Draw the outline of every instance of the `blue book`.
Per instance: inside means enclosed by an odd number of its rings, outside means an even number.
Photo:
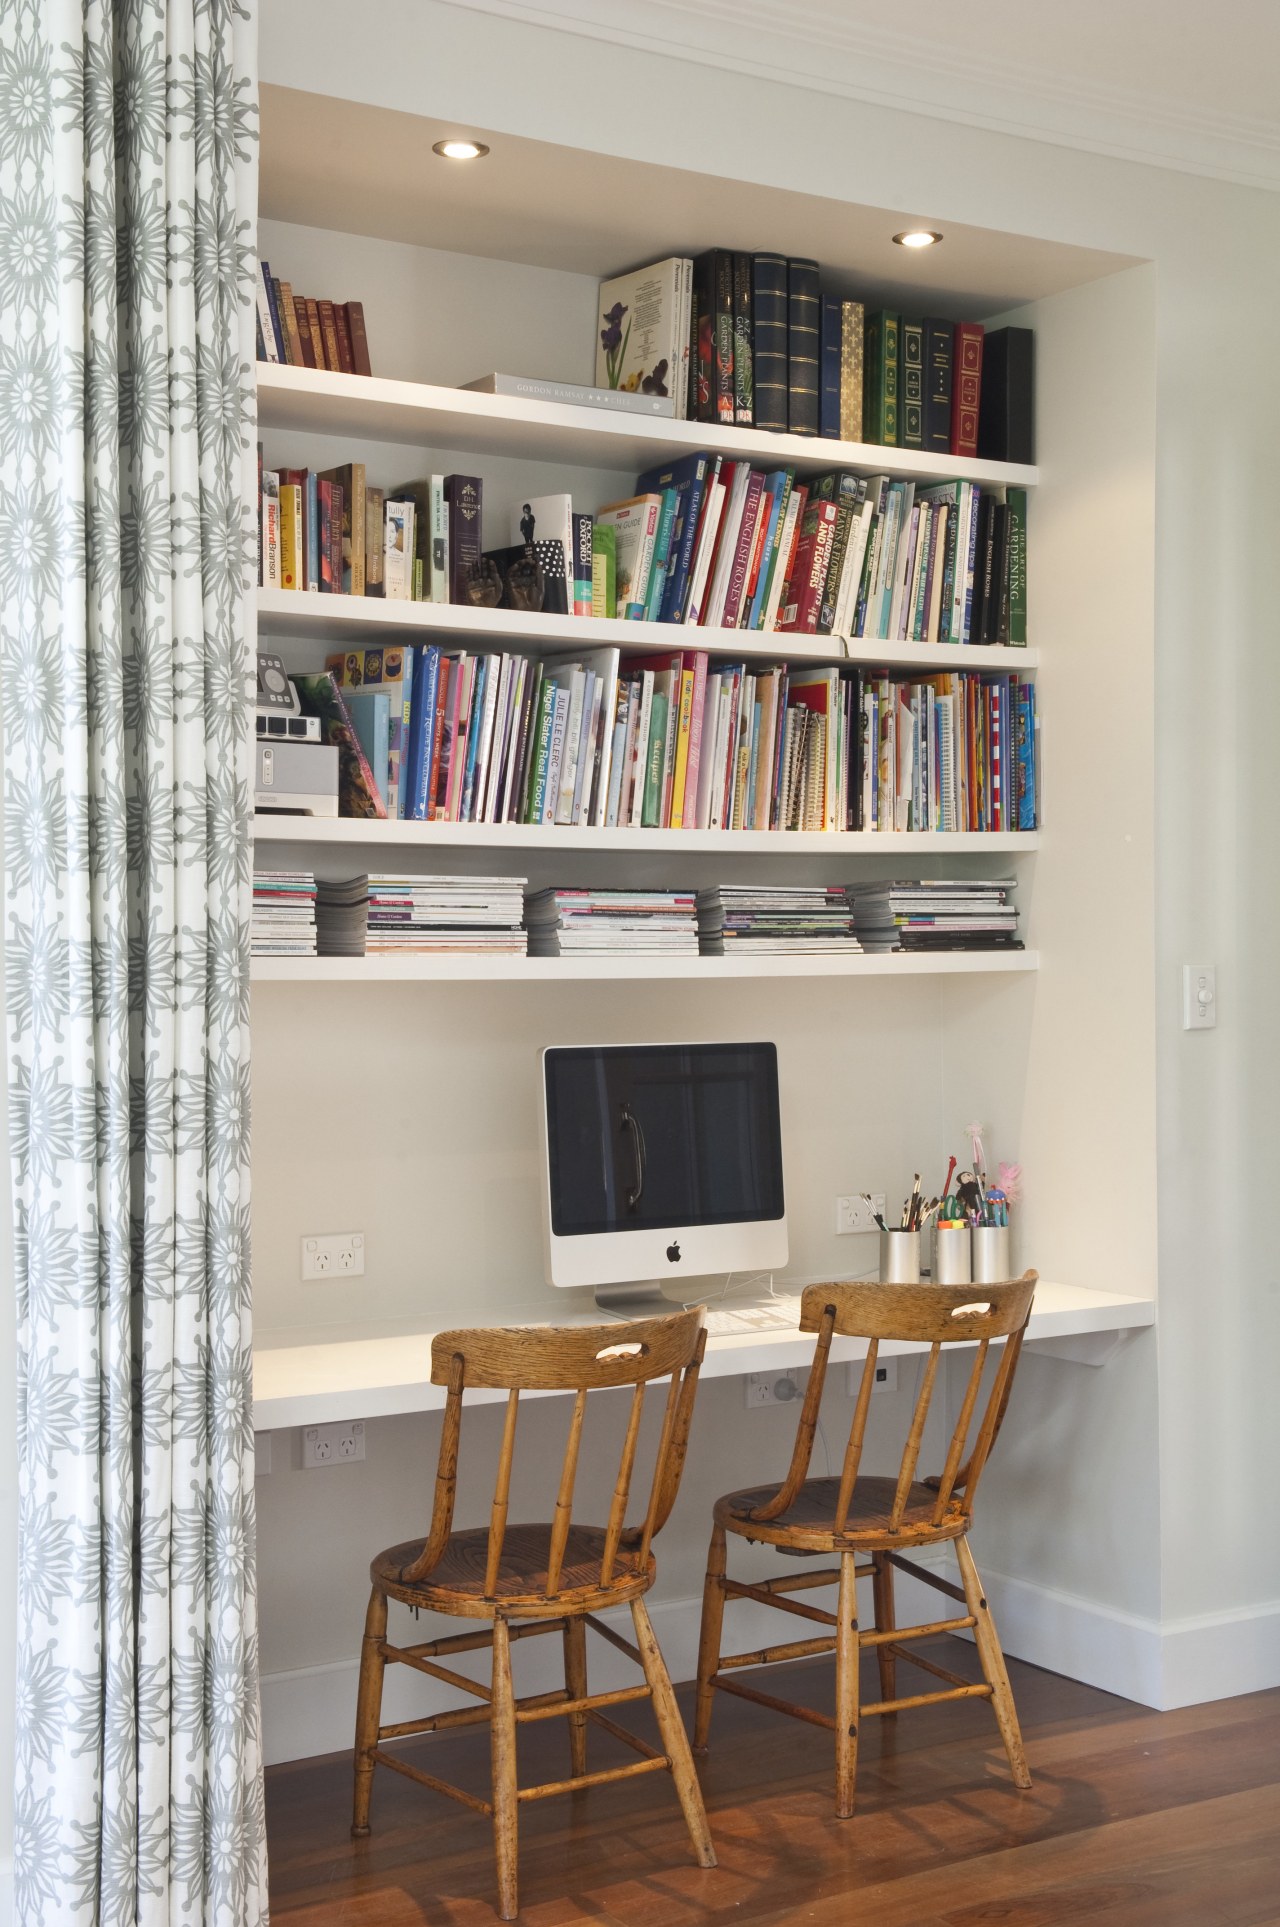
[[[840,439],[840,378],[842,323],[842,300],[837,296],[823,295],[821,301],[819,359],[819,432],[822,437]]]
[[[663,467],[647,471],[637,479],[637,494],[675,490],[676,500],[668,566],[657,619],[666,622],[681,622],[691,573],[698,526],[709,478],[718,473],[720,458],[703,453],[695,453]]]
[[[361,689],[343,691],[354,729],[369,765],[383,803],[390,813],[389,788],[391,696],[385,692]]]
[[[772,577],[771,559],[778,521],[788,491],[787,484],[791,471],[777,470],[766,474],[764,484],[769,506],[755,591],[744,622],[739,625],[744,629],[753,630],[759,627]]]
[[[402,774],[402,788],[406,797],[405,816],[412,820],[426,820],[434,776],[434,724],[439,682],[441,651],[439,645],[419,645],[415,648],[410,699],[410,721],[406,748],[407,774]]]
[[[305,510],[304,515],[305,561],[305,588],[312,593],[319,592],[320,583],[318,473],[309,469],[305,475]]]
[[[660,513],[654,553],[645,603],[644,621],[658,621],[667,578],[678,497],[674,486],[667,486],[662,491],[662,507]]]
[[[483,722],[486,691],[492,666],[496,659],[483,654],[478,659],[470,696],[470,712],[467,735],[466,754],[458,815],[458,820],[464,822],[472,820],[477,763]]]

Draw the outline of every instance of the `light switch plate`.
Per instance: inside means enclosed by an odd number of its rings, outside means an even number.
[[[1216,997],[1216,967],[1209,965],[1187,965],[1183,965],[1183,1013],[1182,1022],[1184,1030],[1201,1030],[1215,1027],[1217,1006]]]

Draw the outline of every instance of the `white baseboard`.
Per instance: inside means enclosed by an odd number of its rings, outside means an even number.
[[[1004,1649],[1012,1656],[1161,1711],[1280,1686],[1280,1604],[1164,1624],[988,1570],[983,1577]],[[354,1650],[350,1661],[262,1676],[265,1755],[268,1765],[351,1748],[359,1661]],[[649,1610],[673,1679],[686,1681],[695,1675],[700,1599],[655,1600],[650,1595]],[[383,1719],[400,1720],[466,1703],[465,1696],[395,1666],[387,1674]],[[518,1692],[544,1692],[562,1684],[560,1641],[550,1635],[520,1643],[515,1651]],[[730,1608],[725,1645],[744,1651],[779,1638],[779,1614],[745,1600]],[[633,1684],[636,1676],[627,1658],[595,1638],[589,1642],[592,1688]],[[934,1617],[938,1595],[900,1576],[898,1602],[900,1619]],[[450,1663],[483,1678],[487,1653],[462,1655]],[[630,1637],[630,1616],[625,1610],[604,1617]],[[434,1629],[436,1636],[454,1629],[441,1621]],[[433,1636],[425,1621],[415,1638]]]

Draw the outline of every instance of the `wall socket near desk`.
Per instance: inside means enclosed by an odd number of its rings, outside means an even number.
[[[354,1420],[330,1425],[305,1427],[303,1431],[303,1469],[312,1469],[335,1464],[365,1461],[365,1432],[363,1420]]]
[[[365,1271],[365,1246],[362,1232],[332,1234],[312,1234],[304,1236],[301,1241],[302,1281],[312,1281],[363,1275]]]
[[[877,1231],[875,1213],[884,1214],[885,1194],[876,1193],[868,1197],[862,1194],[838,1196],[836,1202],[836,1235],[844,1235]]]

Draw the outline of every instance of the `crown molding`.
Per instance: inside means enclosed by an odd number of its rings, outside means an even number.
[[[446,4],[842,97],[1022,138],[1263,189],[1280,190],[1280,122],[1209,110],[1200,105],[1097,82],[1078,83],[1019,62],[925,45],[912,35],[806,9],[802,33],[775,0],[651,0],[639,11],[619,0],[559,0],[552,6],[529,0],[445,0]]]

